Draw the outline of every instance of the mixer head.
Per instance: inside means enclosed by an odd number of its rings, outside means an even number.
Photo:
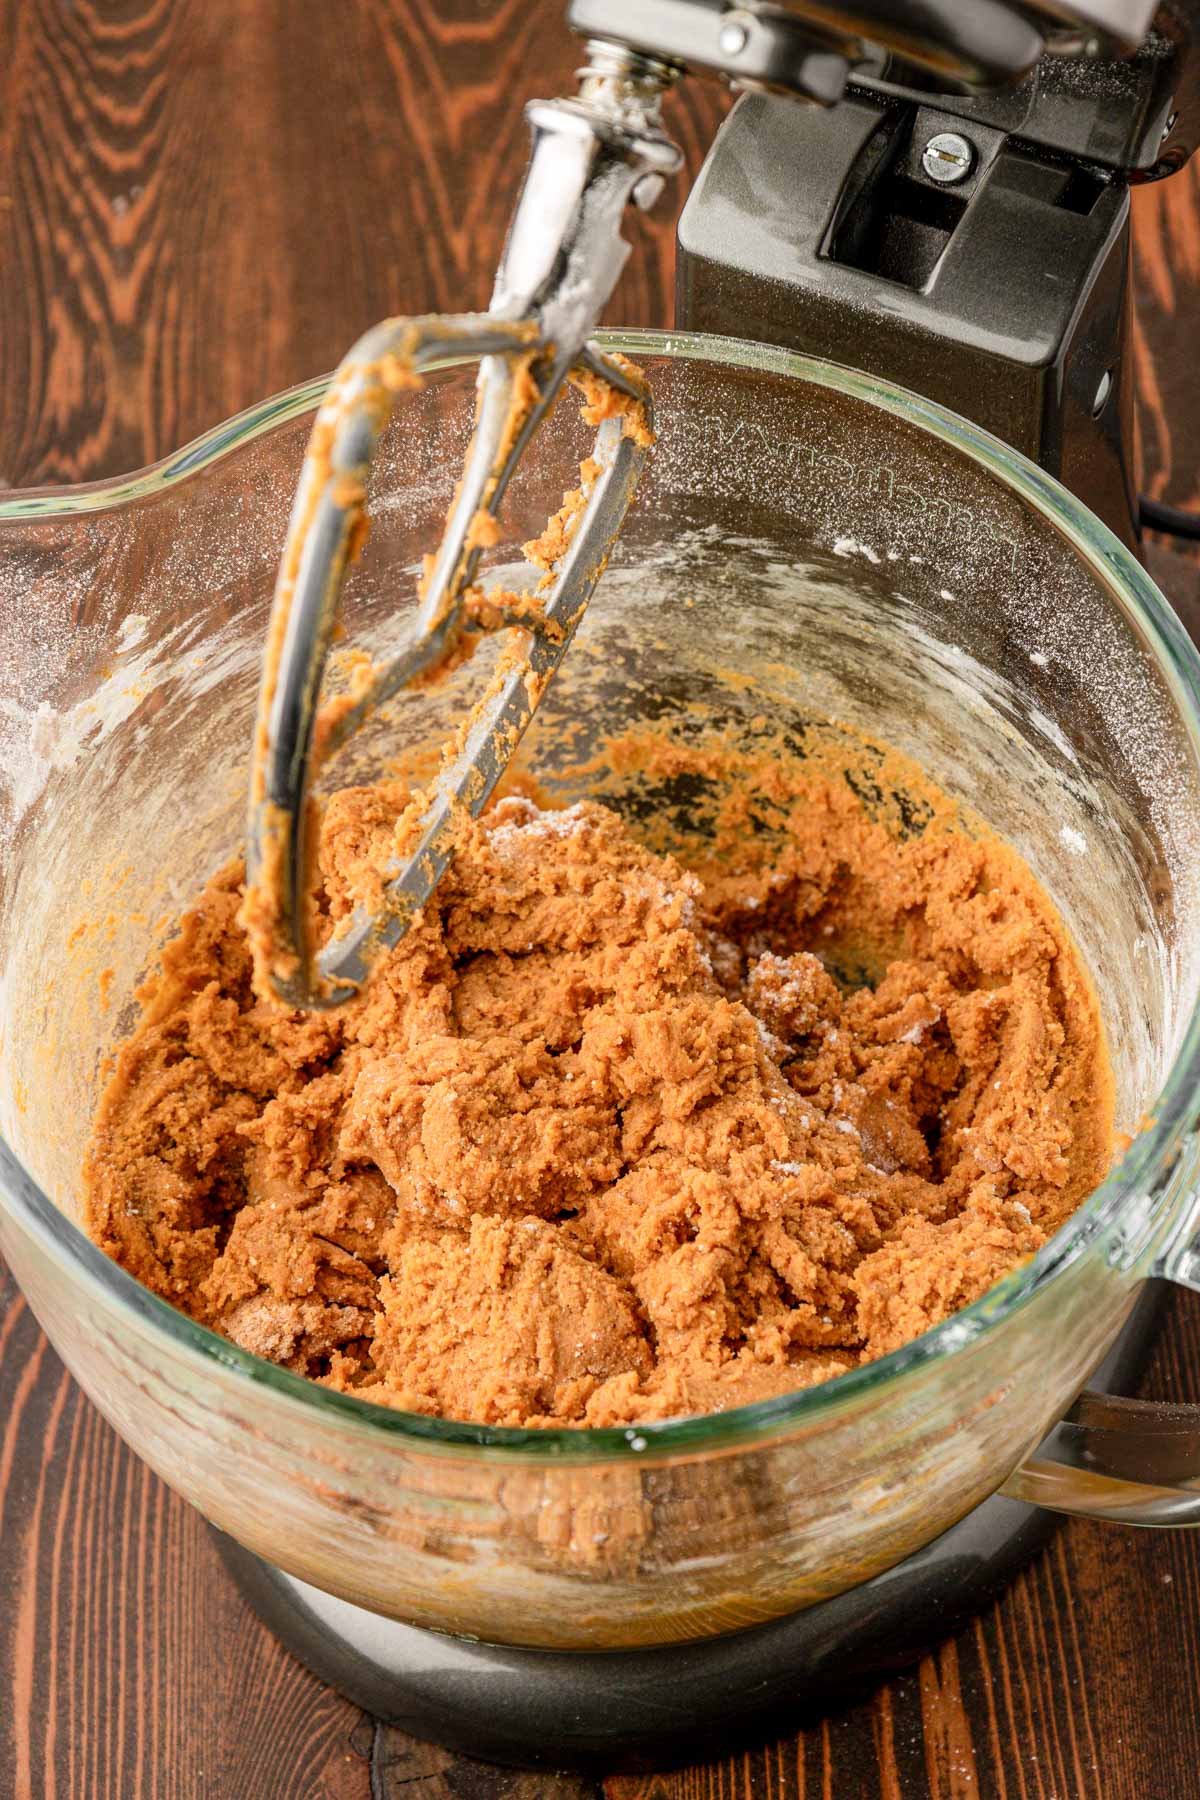
[[[569,0],[568,22],[580,35],[607,40],[687,69],[723,75],[738,84],[798,94],[828,105],[840,97],[852,68],[878,70],[884,58],[893,59],[945,87],[991,88],[1013,83],[1028,74],[1044,50],[1088,56],[1132,51],[1144,37],[1155,9],[1155,0],[1037,0],[1030,5],[1019,0],[785,0],[781,3],[730,5],[724,0]]]
[[[784,94],[832,106],[849,90],[878,92],[890,99],[936,94],[956,96],[953,112],[1067,155],[1123,170],[1139,180],[1168,174],[1181,166],[1195,146],[1200,107],[1200,0],[787,0],[780,5],[751,0],[740,6],[721,0],[568,0],[568,22],[582,37],[602,39],[626,55],[655,58],[675,70],[722,77],[739,89]]]

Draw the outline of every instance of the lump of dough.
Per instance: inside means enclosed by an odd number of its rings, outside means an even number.
[[[614,1180],[620,1169],[616,1115],[562,1059],[552,1058],[543,1045],[500,1036],[481,1040],[434,1037],[404,1054],[381,1057],[361,1068],[345,1112],[338,1146],[346,1159],[374,1163],[394,1189],[417,1213],[464,1228],[472,1213],[552,1216],[573,1206],[597,1186]]]
[[[748,972],[745,983],[745,1004],[784,1045],[794,1044],[819,1030],[836,1024],[841,1015],[842,1003],[838,988],[817,957],[809,952],[800,952],[785,958],[767,950],[755,959]]]
[[[535,1218],[474,1218],[467,1235],[449,1231],[423,1236],[398,1227],[389,1248],[390,1276],[378,1284],[382,1313],[374,1325],[374,1363],[399,1404],[452,1418],[521,1425],[539,1418],[591,1423],[593,1412],[604,1413],[604,1384],[624,1374],[638,1386],[653,1364],[650,1349],[631,1300],[612,1276],[585,1258],[555,1227]]]
[[[885,1355],[982,1296],[989,1288],[1042,1247],[1047,1237],[1021,1201],[997,1199],[984,1183],[984,1191],[959,1214],[938,1224],[921,1217],[907,1217],[887,1244],[860,1262],[853,1278],[858,1297],[858,1322],[868,1359]]]

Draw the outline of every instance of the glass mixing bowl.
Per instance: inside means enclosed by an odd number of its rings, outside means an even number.
[[[106,1049],[131,1023],[133,992],[170,920],[238,843],[260,650],[278,552],[320,382],[265,403],[136,478],[62,492],[9,495],[0,506],[1,983],[0,1246],[55,1347],[104,1415],[157,1472],[242,1544],[320,1589],[388,1616],[502,1643],[592,1649],[674,1642],[727,1631],[805,1607],[892,1566],[998,1489],[1072,1509],[1159,1522],[1200,1519],[1200,1438],[1191,1412],[1086,1400],[1033,1463],[1026,1461],[1079,1394],[1152,1272],[1200,1287],[1196,1186],[1200,836],[1200,659],[1143,571],[1073,497],[999,442],[905,391],[760,345],[628,332],[606,338],[649,370],[661,442],[563,679],[540,714],[533,759],[552,787],[609,733],[652,721],[675,732],[833,719],[903,749],[1014,843],[1057,899],[1096,977],[1116,1068],[1119,1121],[1135,1140],[1104,1186],[1040,1254],[975,1305],[900,1351],[815,1389],[725,1414],[618,1432],[494,1430],[391,1412],[311,1385],[192,1324],[109,1262],[78,1230],[79,1167]],[[372,534],[348,595],[350,635],[379,651],[413,605],[413,568],[437,536],[471,424],[474,371],[458,363],[403,399],[375,466]],[[516,536],[536,530],[557,503],[579,451],[579,423],[564,406],[534,445],[506,508]],[[459,693],[407,698],[355,743],[343,779],[441,731]],[[622,777],[600,754],[594,790],[622,803]]]

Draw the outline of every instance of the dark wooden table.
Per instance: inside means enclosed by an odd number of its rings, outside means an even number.
[[[331,365],[359,331],[386,313],[483,306],[524,152],[523,100],[565,89],[576,55],[549,0],[0,0],[0,483],[68,482],[126,471],[162,454],[245,404]],[[200,1520],[134,1459],[73,1386],[0,1266],[0,1800],[444,1800],[579,1800],[972,1800],[1185,1800],[1200,1796],[1200,1543],[1196,1538],[1071,1523],[1009,1593],[967,1630],[870,1698],[779,1744],[714,1766],[602,1783],[507,1773],[457,1759],[374,1724],[283,1654],[229,1586]],[[1145,487],[1180,505],[1200,498],[1200,186],[1191,173],[1137,196],[1139,314],[1135,362],[1144,426]],[[670,320],[673,217],[645,224],[609,317],[641,324]],[[1175,1299],[1145,1391],[1200,1399],[1200,1301]],[[694,169],[724,104],[715,91],[694,85],[671,109]],[[1155,571],[1181,603],[1195,604],[1194,564],[1156,549]]]

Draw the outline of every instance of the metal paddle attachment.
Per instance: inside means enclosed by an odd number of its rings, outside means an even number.
[[[252,755],[244,920],[254,949],[257,982],[289,1007],[337,1007],[360,988],[377,956],[399,941],[444,874],[462,814],[478,815],[494,791],[568,646],[613,546],[652,442],[648,396],[636,373],[603,356],[586,342],[629,252],[620,230],[627,203],[651,204],[680,155],[658,125],[659,98],[674,72],[662,65],[596,44],[577,99],[531,104],[533,149],[488,314],[388,320],[366,334],[341,363],[316,418],[299,484],[275,591]],[[315,770],[388,698],[454,663],[466,632],[518,627],[526,633],[524,654],[507,655],[384,876],[383,905],[357,911],[317,954],[313,932],[315,819],[310,787]],[[366,531],[365,495],[372,458],[398,394],[421,383],[422,371],[463,354],[480,357],[476,427],[440,545],[421,584],[415,623],[405,647],[354,694],[322,709],[320,692],[346,574]],[[516,465],[569,374],[588,389],[600,422],[572,515],[563,520],[565,544],[546,567],[532,605],[493,604],[475,583],[482,547],[498,539],[497,512]]]

